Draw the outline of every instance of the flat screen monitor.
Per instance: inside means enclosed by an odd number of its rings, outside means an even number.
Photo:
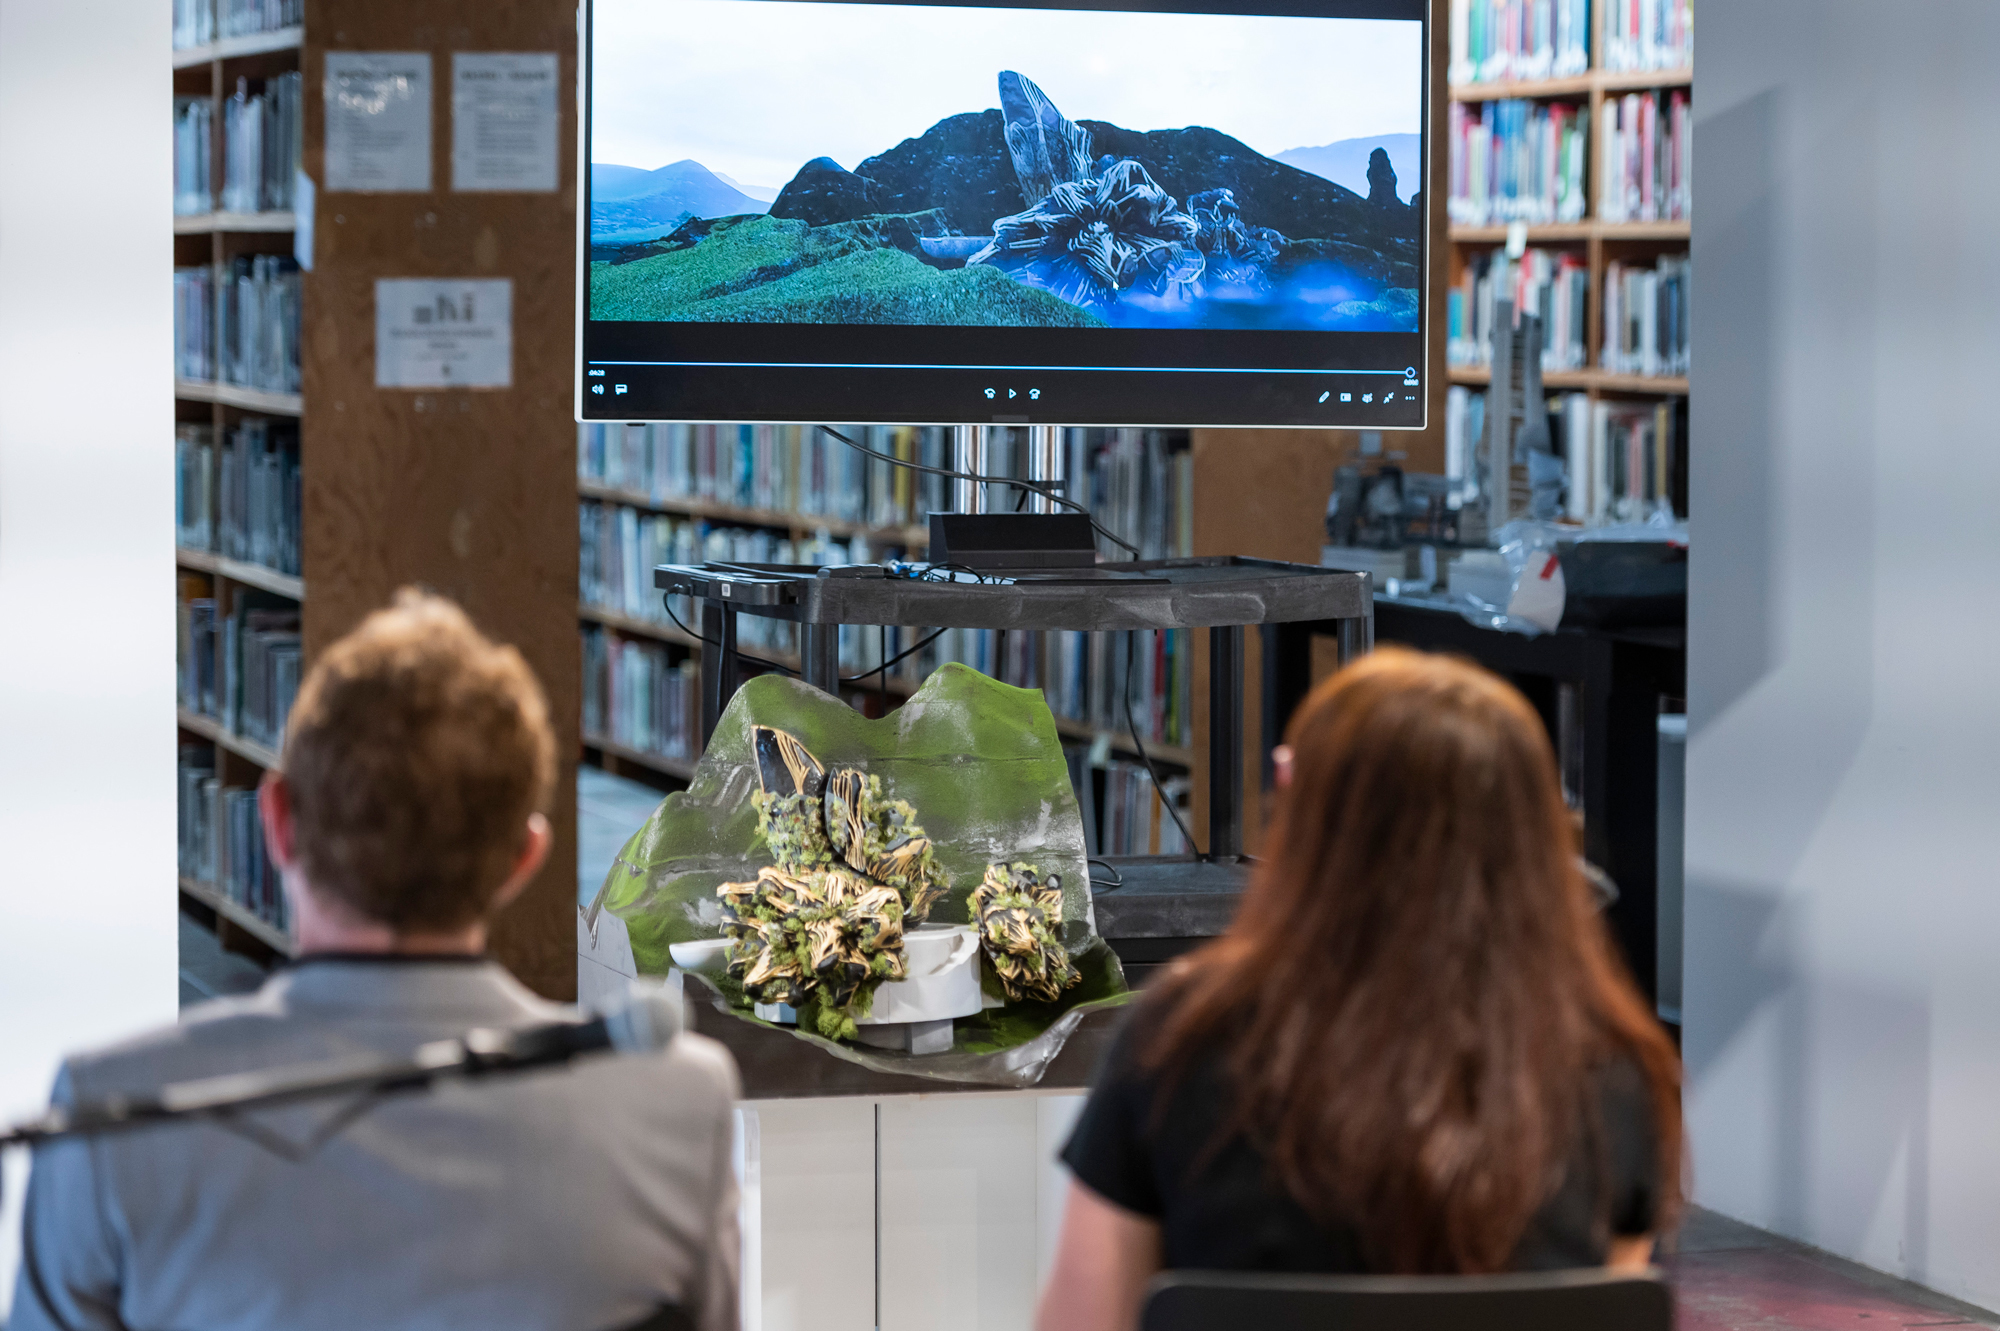
[[[583,14],[578,351],[578,419],[1093,425],[1309,425],[1395,429],[1424,426],[1428,32],[1427,0],[1022,0],[1018,4],[829,0],[588,0]]]

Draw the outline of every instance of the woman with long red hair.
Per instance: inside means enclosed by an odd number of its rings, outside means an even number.
[[[1132,1327],[1148,1280],[1161,1269],[1467,1274],[1586,1266],[1643,1267],[1680,1202],[1681,1133],[1678,1057],[1618,958],[1582,872],[1548,739],[1534,710],[1504,681],[1465,661],[1383,648],[1314,689],[1291,722],[1275,823],[1230,931],[1179,962],[1145,994],[1118,1039],[1063,1156],[1074,1175],[1057,1260],[1038,1313],[1040,1331]]]

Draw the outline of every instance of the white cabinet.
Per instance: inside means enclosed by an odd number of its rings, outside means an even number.
[[[1026,1331],[1055,1244],[1067,1176],[1054,1159],[1083,1101],[1081,1096],[1013,1092],[751,1102],[742,1108],[739,1159],[744,1188],[744,1331],[933,1331]]]

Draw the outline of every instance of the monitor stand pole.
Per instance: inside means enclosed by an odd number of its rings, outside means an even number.
[[[1063,427],[1055,426],[1028,426],[1027,480],[1039,490],[1030,494],[1025,512],[1052,513],[1060,509],[1045,491],[1061,489],[1063,477],[1062,453]],[[995,426],[962,425],[953,427],[953,470],[964,474],[989,475],[991,431]],[[986,483],[954,479],[952,511],[963,514],[975,514],[988,512]]]
[[[1028,461],[1029,481],[1045,491],[1058,487],[1062,479],[1062,454],[1063,432],[1060,427],[1036,426],[1028,429]],[[1038,492],[1030,496],[1030,511],[1041,513],[1057,512],[1057,506],[1047,494]]]
[[[953,512],[963,514],[977,514],[985,511],[986,483],[966,479],[970,475],[988,475],[989,427],[977,425],[953,426],[953,456],[952,469],[960,474],[953,482]]]

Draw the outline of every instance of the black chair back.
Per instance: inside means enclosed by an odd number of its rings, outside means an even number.
[[[1190,1271],[1167,1272],[1154,1280],[1141,1316],[1141,1331],[1469,1331],[1673,1331],[1672,1290],[1656,1274],[1636,1275],[1586,1270],[1485,1276],[1329,1276]]]
[[[693,1321],[679,1305],[661,1305],[652,1314],[639,1321],[617,1331],[695,1331]]]

